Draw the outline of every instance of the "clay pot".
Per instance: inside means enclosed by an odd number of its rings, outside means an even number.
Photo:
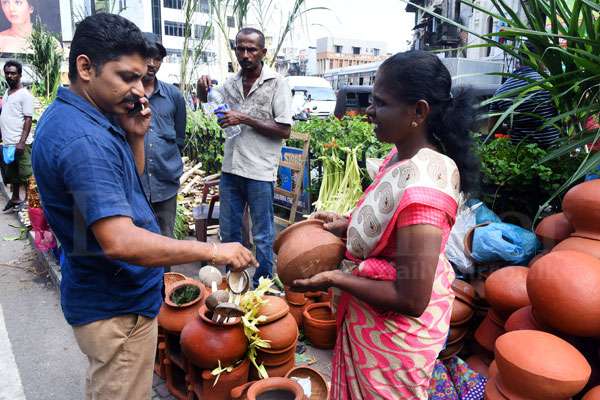
[[[530,261],[528,265],[529,268],[538,260],[550,252],[550,250],[544,250],[538,254],[535,255]]]
[[[596,258],[600,259],[600,241],[598,240],[584,238],[578,237],[570,237],[558,244],[553,248],[553,251],[576,251],[590,255]]]
[[[489,372],[489,377],[492,378],[496,377],[499,374],[498,369],[496,361],[495,360],[490,363]]]
[[[556,213],[558,214],[551,215],[543,219],[536,228],[535,233],[546,249],[550,249],[568,237],[574,232],[574,228],[564,214],[565,213]]]
[[[295,350],[290,356],[283,364],[276,366],[265,366],[265,368],[269,377],[284,377],[289,371],[295,367]]]
[[[540,331],[520,330],[507,333],[497,339],[495,353],[500,378],[499,389],[507,397],[552,400],[563,400],[571,397],[584,388],[591,374],[591,368],[583,355],[572,345],[556,336]]]
[[[600,400],[600,386],[596,386],[590,390],[583,396],[582,400]]]
[[[332,349],[335,344],[337,336],[336,320],[332,312],[330,304],[326,303],[314,303],[306,307],[303,313],[303,320],[304,332],[306,336],[315,347],[323,349]]]
[[[538,260],[532,267],[527,278],[527,288],[536,320],[541,324],[571,335],[588,337],[600,335],[600,296],[597,296],[597,291],[600,286],[600,260],[584,253],[572,251],[555,251]]]
[[[258,326],[261,339],[269,341],[271,350],[275,351],[287,348],[296,342],[298,337],[298,328],[294,317],[289,313],[276,321],[266,324],[262,324]]]
[[[169,287],[176,283],[176,282],[181,281],[186,279],[188,278],[184,275],[180,273],[174,272],[165,272],[163,275],[164,285],[165,289],[165,293],[169,291]]]
[[[475,304],[475,300],[477,297],[477,293],[474,287],[468,283],[459,279],[455,279],[453,283],[452,282],[452,287],[455,297],[459,299],[465,303],[473,307]]]
[[[288,287],[286,285],[285,290],[285,298],[288,304],[291,305],[303,306],[306,302],[306,298],[304,293],[302,292],[297,292],[293,291]]]
[[[301,379],[310,379],[311,385],[311,393],[307,400],[329,400],[329,392],[326,380],[319,372],[312,368],[307,366],[298,366],[288,372],[285,377],[294,380],[294,378]]]
[[[295,354],[297,344],[297,340],[296,340],[286,348],[279,350],[273,350],[268,348],[264,349],[257,349],[257,360],[259,364],[262,363],[266,366],[269,367],[279,366],[284,364],[289,361],[290,357]]]
[[[211,316],[206,307],[202,306],[198,312],[198,317],[189,322],[181,332],[181,346],[184,353],[190,362],[199,368],[212,370],[218,366],[218,361],[223,366],[230,365],[243,358],[247,350],[248,342],[242,325],[239,318],[234,319],[230,322],[222,324],[216,324],[211,320]]]
[[[474,314],[473,308],[468,304],[464,302],[459,298],[455,298],[453,302],[452,309],[451,319],[450,323],[452,326],[456,326],[464,324],[470,321]]]
[[[504,319],[508,318],[513,312],[521,308],[530,304],[527,291],[527,276],[530,268],[515,266],[508,266],[500,269],[492,273],[485,281],[485,289],[487,300],[498,316]]]
[[[290,308],[290,312],[289,313],[295,320],[298,327],[299,328],[303,327],[302,326],[302,315],[305,308],[305,305],[297,305],[289,304]]]
[[[538,330],[543,331],[545,330],[535,319],[533,315],[531,306],[526,306],[516,311],[509,317],[504,326],[505,330],[508,332],[519,330]]]
[[[290,285],[297,279],[309,278],[321,272],[336,269],[343,258],[346,246],[343,241],[331,233],[323,229],[323,220],[310,219],[292,225],[285,229],[279,234],[274,243],[274,250],[277,255],[277,273],[283,283]]]
[[[465,361],[470,369],[480,374],[487,378],[488,378],[489,374],[489,367],[485,359],[482,355],[473,355],[468,358]]]
[[[496,339],[505,333],[504,327],[504,323],[501,318],[496,315],[493,310],[490,309],[481,323],[475,332],[474,336],[477,342],[485,349],[493,353]]]
[[[233,400],[260,400],[260,395],[269,393],[272,399],[291,400],[306,400],[301,386],[293,380],[280,377],[275,377],[248,383],[231,390],[230,395]]]
[[[496,377],[490,377],[487,382],[485,388],[484,400],[509,400],[503,395],[502,395],[498,389],[497,384]]]
[[[202,379],[201,400],[229,400],[231,390],[248,382],[250,363],[249,359],[245,359],[241,364],[237,366],[230,372],[225,372],[221,373],[215,386],[215,381],[217,377],[211,374],[211,371],[207,370],[202,371]]]
[[[600,199],[598,195],[600,192],[600,180],[591,180],[586,182],[576,185],[567,192],[563,199],[562,206],[564,214],[576,231],[571,236],[582,237],[592,239],[600,240]]]
[[[158,316],[158,322],[159,326],[169,333],[175,334],[179,334],[188,322],[196,318],[199,308],[203,306],[207,291],[203,285],[197,281],[190,279],[184,279],[171,284],[166,291],[165,296],[165,300],[160,309]],[[200,290],[199,295],[196,299],[188,303],[180,305],[176,305],[171,299],[172,293],[179,288],[188,285],[196,286]]]
[[[280,319],[289,313],[289,307],[285,300],[279,297],[275,296],[264,296],[263,298],[265,301],[261,307],[259,311],[259,315],[266,317],[266,320],[260,323],[263,325],[276,321]]]
[[[451,358],[457,354],[462,350],[464,346],[464,342],[463,341],[459,341],[456,343],[452,344],[448,344],[445,349],[441,351],[437,359],[444,360]]]
[[[464,339],[464,338],[468,332],[468,328],[470,328],[466,325],[462,326],[451,326],[449,330],[447,340],[447,344],[453,344]]]

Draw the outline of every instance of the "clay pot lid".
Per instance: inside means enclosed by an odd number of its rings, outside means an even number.
[[[487,301],[501,318],[505,319],[516,310],[522,307],[529,305],[530,303],[527,291],[527,277],[529,272],[529,268],[520,266],[509,266],[497,270],[488,277],[485,282],[485,289]]]
[[[265,321],[261,322],[261,324],[266,324],[277,320],[285,316],[290,310],[289,306],[284,299],[276,296],[263,296],[263,299],[266,300],[261,307],[259,311],[259,315],[267,317]]]
[[[451,320],[451,325],[456,326],[464,324],[470,321],[474,314],[473,308],[468,304],[464,302],[459,298],[455,298],[452,305]]]
[[[289,226],[279,233],[274,242],[273,247],[273,251],[277,254],[281,246],[286,239],[291,233],[300,228],[311,226],[318,227],[322,229],[324,222],[320,220],[316,219],[306,219],[308,220],[301,221]]]
[[[572,236],[555,245],[552,250],[553,252],[558,251],[576,251],[588,254],[592,256],[600,259],[600,241],[581,237]]]
[[[519,330],[544,330],[540,324],[538,324],[533,315],[531,306],[525,306],[514,312],[507,320],[504,326],[506,331],[509,332]]]
[[[554,242],[559,242],[565,239],[574,232],[574,228],[564,214],[563,212],[554,214],[544,218],[537,226],[535,230],[535,233],[541,241],[548,240]]]
[[[171,307],[180,308],[187,307],[202,301],[206,293],[204,285],[197,281],[192,279],[185,279],[176,282],[170,286],[169,290],[165,292],[165,297],[164,302]],[[178,305],[172,301],[171,297],[174,292],[178,289],[185,286],[193,286],[199,289],[199,293],[197,297],[193,300],[183,304]]]
[[[308,366],[303,365],[295,367],[287,373],[285,377],[294,380],[294,378],[303,379],[310,379],[311,385],[311,396],[307,399],[312,400],[325,400],[329,399],[329,395],[327,382],[323,376],[316,370]]]
[[[600,386],[595,386],[590,390],[583,396],[582,400],[600,400]]]
[[[493,377],[490,376],[487,383],[486,382],[485,391],[485,399],[488,400],[508,400],[498,389],[497,385],[497,381],[495,376]]]
[[[496,340],[495,348],[496,358],[500,357],[512,366],[529,374],[540,376],[557,381],[587,381],[591,373],[591,368],[584,356],[573,346],[561,338],[545,332],[530,330],[519,330],[504,334]],[[504,373],[502,369],[506,367],[505,363],[498,363],[500,374]]]
[[[454,293],[456,297],[460,299],[464,302],[472,306],[474,305],[474,302],[477,297],[477,293],[474,287],[468,283],[464,281],[456,278],[452,284],[452,288]]]

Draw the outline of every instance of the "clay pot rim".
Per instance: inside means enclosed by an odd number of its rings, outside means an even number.
[[[588,232],[580,230],[576,231],[570,235],[570,237],[574,237],[586,239],[595,240],[600,240],[600,234],[592,232]]]
[[[239,364],[233,368],[234,369],[230,372],[225,372],[221,373],[224,374],[228,375],[233,374],[237,372],[241,369],[246,367],[249,368],[250,366],[250,362],[249,358],[245,357],[244,359],[240,360],[238,360]],[[211,370],[202,370],[201,376],[202,375],[202,380],[208,380],[212,379],[213,375],[211,374]]]
[[[273,250],[276,255],[279,251],[286,237],[292,232],[299,228],[303,227],[307,225],[318,225],[323,228],[324,222],[317,219],[308,219],[293,224],[289,226],[279,233],[273,244]]]
[[[287,302],[289,304],[297,306],[302,306],[306,304],[307,300],[305,293],[293,291],[290,287],[286,285],[285,288],[285,299]],[[299,298],[301,294],[304,301],[301,303],[296,302],[298,301],[294,301],[294,296],[288,296],[288,293],[292,293],[298,296]]]
[[[469,283],[463,280],[459,279],[455,279],[452,284],[451,287],[455,297],[461,300],[471,306],[474,306],[475,301],[477,293],[474,287]],[[464,285],[471,288],[474,293],[473,297],[465,291],[460,288],[456,286],[457,282],[461,282],[460,285]]]
[[[453,344],[448,344],[446,348],[439,353],[438,358],[441,360],[445,360],[450,358],[454,356],[462,351],[464,347],[465,343],[463,342],[457,342]],[[452,347],[454,349],[448,354],[444,354],[442,357],[442,353],[443,353]]]
[[[284,360],[285,361],[280,361],[276,364],[271,366],[271,362],[267,363],[265,363],[264,359],[263,361],[259,354],[257,354],[257,358],[260,358],[265,367],[270,368],[275,368],[283,366],[291,361],[295,361],[295,349],[293,352],[289,350],[287,350],[291,352],[290,353]],[[270,355],[271,356],[276,356],[279,354],[265,353]],[[286,353],[281,353],[284,354]]]
[[[284,377],[289,379],[293,378],[295,373],[302,371],[309,371],[308,376],[310,380],[311,376],[311,373],[315,375],[320,381],[318,386],[324,386],[327,393],[327,398],[322,400],[327,400],[330,398],[329,393],[329,386],[327,383],[327,381],[321,373],[315,369],[307,365],[302,365],[292,368]],[[311,379],[311,386],[313,381],[315,380]],[[321,381],[323,385],[320,385]]]
[[[253,384],[247,391],[247,397],[250,398],[266,393],[272,390],[286,390],[295,396],[294,400],[304,400],[304,393],[302,387],[296,382],[287,378],[277,377],[273,377],[260,380]]]
[[[303,317],[311,322],[315,323],[318,325],[328,325],[336,323],[336,319],[332,309],[330,303],[324,302],[314,303],[307,305],[303,312]],[[327,307],[331,312],[334,318],[329,320],[318,319],[313,317],[309,312],[313,310],[319,308],[323,308]]]
[[[278,320],[282,318],[289,313],[289,306],[285,300],[278,296],[266,295],[262,297],[268,302],[270,298],[279,299],[276,301],[281,301],[282,308],[275,313],[267,317],[267,319],[257,324],[258,326],[265,325]],[[265,302],[261,308],[265,306]]]
[[[189,278],[185,275],[177,272],[165,272],[163,275],[163,280],[165,288],[165,292],[166,291],[174,284],[180,281],[188,279]]]
[[[284,353],[291,350],[292,348],[296,348],[298,339],[299,337],[299,331],[297,331],[295,338],[291,344],[282,349],[275,349],[275,350],[270,347],[268,348],[257,348],[257,351],[273,355],[283,354]]]
[[[450,326],[453,327],[460,326],[465,324],[469,322],[473,317],[475,313],[475,311],[472,306],[459,299],[454,299],[460,301],[468,307],[470,311],[467,317],[466,316],[463,320],[455,321],[451,321]]]
[[[198,310],[199,317],[205,322],[211,325],[211,326],[220,327],[224,327],[233,326],[238,324],[241,323],[241,318],[237,317],[233,318],[230,318],[230,322],[225,323],[223,322],[218,324],[212,321],[212,319],[208,318],[205,314],[210,311],[209,310],[204,303]]]
[[[164,302],[171,307],[176,308],[182,308],[190,306],[202,300],[206,294],[206,289],[204,285],[200,282],[192,279],[184,279],[176,282],[170,286],[165,294]],[[171,300],[171,296],[174,291],[179,288],[184,286],[196,286],[199,290],[199,294],[197,298],[189,302],[183,304],[177,305]]]
[[[447,342],[447,346],[456,344],[465,338],[469,331],[468,329],[464,329],[464,331],[463,333],[459,335],[459,337],[451,341]]]

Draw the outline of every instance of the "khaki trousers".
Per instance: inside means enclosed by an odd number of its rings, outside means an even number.
[[[152,319],[136,315],[130,314],[105,320],[96,321],[85,325],[73,327],[74,334],[80,349],[88,357],[89,365],[86,376],[86,400],[150,400],[152,386],[154,361],[157,342],[158,328],[156,318]]]

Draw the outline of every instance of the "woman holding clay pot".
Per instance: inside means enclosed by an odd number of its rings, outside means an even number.
[[[320,273],[309,279],[295,281],[291,289],[299,291],[328,290],[331,286],[342,291],[337,307],[338,333],[333,362],[331,399],[427,399],[431,380],[438,355],[444,348],[448,332],[454,295],[450,287],[455,277],[451,266],[444,256],[444,248],[456,216],[460,192],[470,193],[478,180],[478,161],[470,151],[472,144],[469,132],[475,117],[470,95],[464,92],[454,98],[451,93],[451,76],[437,56],[418,50],[397,54],[385,61],[378,70],[373,91],[373,101],[367,112],[379,141],[396,144],[394,148],[386,158],[373,182],[348,218],[331,213],[317,213],[313,217],[326,221],[325,229],[347,240],[346,259],[343,263],[352,272],[337,270]]]

